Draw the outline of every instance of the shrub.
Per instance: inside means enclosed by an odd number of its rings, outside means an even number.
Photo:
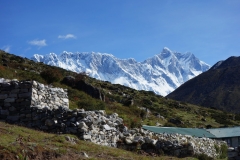
[[[235,116],[235,120],[236,120],[240,121],[240,114],[236,114]]]
[[[48,82],[46,83],[51,83],[59,81],[61,79],[62,75],[59,70],[55,69],[47,69],[40,73],[41,77],[46,81]]]
[[[84,99],[79,102],[78,103],[78,107],[80,108],[84,108],[86,110],[105,110],[105,103],[99,100],[91,99]]]
[[[143,99],[142,100],[142,105],[143,107],[147,107],[152,106],[153,103],[152,102],[150,99],[145,98]]]
[[[220,157],[222,159],[227,157],[228,147],[226,144],[222,144],[220,150],[221,151],[219,159]]]
[[[197,158],[200,160],[213,160],[213,158],[208,156],[207,155],[202,153],[202,154],[197,155]]]
[[[80,73],[75,76],[75,80],[76,82],[79,81],[83,80],[89,75],[85,72],[82,72]]]

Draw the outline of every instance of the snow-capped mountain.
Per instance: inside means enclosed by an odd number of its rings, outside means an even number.
[[[179,86],[188,80],[211,68],[209,65],[201,61],[197,58],[190,52],[184,54],[176,52],[173,52],[169,49],[165,47],[160,54],[154,56],[142,62],[138,62],[133,59],[119,59],[110,54],[89,52],[79,53],[65,52],[57,56],[54,52],[47,55],[41,55],[35,54],[31,59],[38,62],[42,62],[49,65],[56,66],[69,70],[77,72],[87,72],[90,76],[100,80],[107,81],[116,84],[120,84],[139,90],[144,90],[153,91],[157,94],[165,96],[174,90]]]

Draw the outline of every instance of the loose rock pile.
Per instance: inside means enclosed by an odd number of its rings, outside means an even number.
[[[168,155],[179,156],[177,157],[191,156],[202,153],[212,157],[219,156],[215,149],[214,144],[219,146],[226,142],[212,140],[207,138],[199,138],[177,134],[156,134],[141,128],[129,129],[123,124],[123,119],[119,117],[117,113],[107,115],[104,110],[94,111],[86,111],[83,109],[78,109],[72,110],[68,109],[68,102],[66,90],[50,87],[36,82],[26,81],[21,82],[15,81],[0,83],[0,119],[4,120],[7,122],[25,126],[53,133],[68,133],[77,135],[81,139],[93,142],[100,145],[123,148],[128,150],[143,151],[150,154],[159,154],[163,153]]]

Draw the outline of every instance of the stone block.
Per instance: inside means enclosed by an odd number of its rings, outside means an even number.
[[[64,98],[61,100],[65,103],[69,103],[69,99],[65,98]]]
[[[88,130],[88,126],[84,123],[86,122],[78,122],[78,127],[81,128],[87,128]]]
[[[105,124],[104,126],[103,124],[103,128],[106,130],[111,130],[111,127],[109,125]]]
[[[42,125],[41,121],[33,121],[32,123],[32,127],[38,127]]]
[[[10,107],[11,105],[11,103],[5,102],[4,103],[4,107]]]
[[[53,126],[53,125],[57,124],[57,120],[48,119],[45,121],[45,125],[49,126]]]
[[[27,119],[28,118],[31,118],[32,116],[32,114],[30,113],[28,114],[26,114]]]
[[[23,98],[19,98],[17,99],[16,100],[17,104],[18,103],[26,100]]]
[[[77,128],[75,127],[68,127],[67,130],[69,130],[70,133],[75,134],[77,133]]]
[[[27,89],[32,87],[32,84],[20,84],[19,88],[20,87],[22,89]]]
[[[9,96],[7,94],[0,94],[0,99],[5,99]]]
[[[20,113],[19,118],[25,118],[27,116],[25,114],[21,114]]]
[[[37,94],[37,90],[34,88],[32,88],[32,92],[33,94]]]
[[[8,97],[11,98],[17,98],[19,96],[15,93],[11,93],[11,95],[10,93]]]
[[[9,115],[9,111],[7,110],[1,110],[0,113],[2,115]]]
[[[19,92],[24,93],[29,92],[29,89],[28,88],[24,88],[19,90],[21,91]]]
[[[40,90],[44,90],[45,88],[46,87],[42,84],[38,83],[37,89]]]
[[[28,117],[24,118],[20,118],[20,121],[24,122],[28,122],[32,120],[32,118],[26,118]]]
[[[17,115],[15,116],[7,116],[7,117],[6,121],[13,122],[19,121],[19,116]]]
[[[32,83],[34,87],[37,87],[38,83],[39,82],[33,81]]]
[[[36,121],[41,119],[41,116],[37,115],[33,115],[35,116],[32,116],[32,120]]]
[[[32,93],[30,92],[26,92],[28,93],[23,93],[19,94],[19,98],[27,98],[32,96]]]
[[[10,92],[10,90],[7,90],[3,88],[1,88],[1,90],[0,94],[9,94]]]
[[[9,111],[13,112],[16,111],[16,108],[12,106],[10,108],[9,106]]]
[[[5,88],[10,87],[12,85],[9,83],[2,83],[2,87]]]
[[[19,93],[20,89],[13,89],[12,88],[11,93]]]
[[[24,101],[19,104],[22,106],[29,106],[30,108],[31,102],[32,101]]]

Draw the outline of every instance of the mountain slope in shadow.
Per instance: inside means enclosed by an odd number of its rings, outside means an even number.
[[[211,108],[215,108],[229,112],[240,113],[240,57],[229,57],[227,60],[218,62],[212,67],[207,71],[192,79],[188,81],[182,85],[174,91],[165,97],[181,101],[182,101]]]

